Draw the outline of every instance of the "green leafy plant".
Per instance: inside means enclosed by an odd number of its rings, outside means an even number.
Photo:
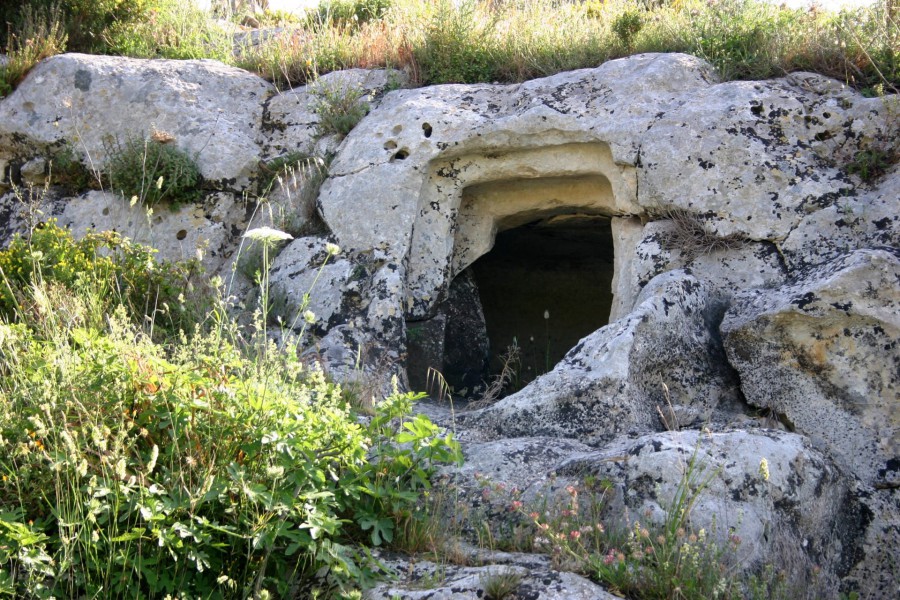
[[[90,289],[91,311],[76,309],[78,319],[101,318],[118,304],[127,305],[136,325],[152,324],[165,332],[193,329],[193,324],[209,306],[212,292],[204,285],[199,261],[161,262],[154,260],[155,250],[146,246],[134,243],[115,232],[89,232],[77,241],[70,231],[59,226],[52,220],[32,231],[29,238],[16,236],[0,254],[0,316],[7,320],[33,324],[46,322],[53,323],[61,317],[47,301],[46,294],[59,296],[61,304],[69,293],[86,293]],[[34,284],[50,281],[44,296],[35,295]]]
[[[310,86],[311,99],[311,107],[318,117],[317,128],[320,136],[335,134],[343,137],[350,132],[369,111],[369,106],[365,99],[363,90],[358,86],[349,85],[340,80],[327,82],[320,80]]]
[[[634,48],[634,42],[637,35],[643,27],[643,18],[640,12],[628,10],[618,15],[617,15],[612,24],[612,31],[627,50],[630,51]]]
[[[51,157],[51,179],[55,185],[60,185],[72,192],[76,193],[98,185],[98,179],[82,162],[71,144],[65,144]]]
[[[415,395],[394,393],[374,406],[372,418],[361,422],[320,370],[303,363],[289,343],[279,352],[258,351],[271,344],[260,330],[246,331],[228,319],[225,305],[213,305],[207,328],[172,334],[163,345],[151,340],[130,303],[110,306],[108,290],[95,282],[118,275],[119,262],[96,247],[97,237],[80,246],[49,225],[34,236],[0,257],[15,319],[0,324],[0,531],[0,591],[18,597],[83,597],[132,598],[171,595],[233,598],[287,596],[316,573],[325,587],[341,595],[372,582],[379,568],[361,544],[383,545],[393,539],[396,519],[430,484],[430,475],[436,463],[460,460],[459,444],[422,415],[409,416]],[[149,255],[139,265],[149,273],[159,268]]]
[[[147,206],[152,206],[164,200],[174,205],[193,202],[199,198],[201,177],[194,159],[171,143],[158,142],[148,138],[131,137],[120,143],[113,144],[106,152],[109,157],[105,169],[110,186],[125,197]]]

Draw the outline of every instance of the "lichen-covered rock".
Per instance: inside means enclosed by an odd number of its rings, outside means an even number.
[[[256,173],[262,152],[257,139],[262,123],[264,102],[275,92],[271,84],[248,72],[211,61],[144,60],[116,57],[63,54],[42,61],[9,97],[0,102],[0,157],[26,159],[42,155],[68,144],[88,165],[101,166],[116,147],[135,137],[164,136],[195,159],[203,178],[219,189],[244,190]]]
[[[264,156],[267,160],[294,153],[323,156],[334,153],[342,139],[336,136],[324,136],[320,123],[321,119],[316,110],[317,104],[330,101],[333,105],[348,104],[345,99],[357,97],[359,103],[369,109],[377,104],[383,94],[390,88],[398,88],[406,84],[408,79],[404,73],[394,70],[347,69],[323,75],[313,84],[286,90],[274,96],[266,103],[260,138]]]
[[[781,249],[790,268],[799,271],[820,265],[856,249],[883,247],[900,247],[900,212],[897,207],[900,200],[900,167],[896,167],[870,189],[858,190],[856,194],[839,199],[832,205],[807,215],[790,233],[781,245]]]
[[[737,536],[740,568],[750,570],[767,562],[785,569],[823,567],[825,573],[842,570],[838,575],[845,575],[860,549],[866,524],[864,514],[848,493],[848,483],[833,463],[803,436],[767,429],[710,433],[695,431],[667,432],[617,440],[598,451],[573,456],[555,469],[561,485],[589,476],[609,482],[612,491],[607,496],[606,514],[620,519],[627,512],[633,520],[663,524],[672,510],[688,509],[688,519],[695,529],[703,528],[724,546],[730,535]],[[687,494],[681,506],[676,504],[680,491]]]
[[[31,197],[33,193],[20,191],[19,195],[10,193],[0,197],[0,211],[3,215],[3,240],[25,230],[29,211],[40,210],[40,214],[31,215],[41,220],[55,218],[61,226],[69,227],[77,238],[89,231],[116,231],[132,240],[156,248],[158,259],[173,261],[200,258],[205,270],[211,274],[229,275],[227,265],[235,253],[245,216],[241,199],[234,194],[223,192],[208,195],[199,203],[172,208],[160,207],[148,213],[147,207],[139,204],[133,205],[118,194],[99,191],[91,191],[76,197],[40,192],[33,195],[34,205],[20,201],[26,196]]]
[[[896,484],[900,479],[900,309],[900,257],[897,250],[859,250],[807,273],[804,279],[778,288],[747,291],[738,295],[721,325],[729,360],[740,375],[742,392],[750,404],[773,411],[787,419],[797,431],[809,436],[849,472],[868,484],[879,482]]]
[[[353,273],[353,265],[346,255],[333,256],[329,253],[327,240],[317,237],[304,237],[292,241],[274,258],[269,274],[269,283],[274,313],[287,328],[301,329],[305,327],[322,332],[345,321],[341,311],[345,295]],[[259,252],[254,252],[253,257],[259,259]],[[263,265],[259,264],[255,267],[260,270]],[[305,311],[309,311],[308,316],[304,317]]]
[[[341,381],[380,380],[376,389],[390,391],[392,377],[397,377],[402,386],[406,385],[404,354],[406,349],[404,321],[395,301],[401,293],[403,272],[401,266],[388,260],[385,254],[378,249],[365,252],[341,252],[335,256],[330,253],[328,240],[320,237],[311,236],[293,240],[273,261],[269,276],[273,315],[284,327],[308,334],[303,342],[331,375]]]
[[[699,280],[709,285],[714,294],[726,300],[739,290],[773,286],[785,283],[787,272],[775,246],[770,243],[754,242],[747,240],[736,240],[720,249],[705,247],[696,241],[687,242],[689,235],[679,231],[688,225],[676,223],[676,218],[663,218],[646,224],[638,234],[640,238],[631,246],[632,252],[617,271],[620,282],[616,287],[621,304],[620,311],[629,312],[641,291],[656,276],[667,271],[686,269]],[[704,223],[697,218],[691,227],[703,227]],[[683,214],[677,216],[677,220],[696,219]],[[715,243],[713,238],[706,243]]]
[[[683,425],[708,420],[719,403],[734,400],[737,383],[724,358],[717,332],[717,321],[722,309],[710,295],[708,285],[681,271],[672,271],[659,276],[645,288],[630,314],[586,337],[550,372],[540,377],[525,388],[488,408],[461,416],[466,424],[490,431],[501,437],[540,435],[568,437],[595,444],[629,431],[646,432],[661,428],[660,414]]]
[[[479,600],[487,598],[485,590],[492,578],[502,576],[517,583],[507,597],[534,600],[615,600],[615,596],[582,576],[553,569],[548,558],[537,555],[500,552],[492,552],[479,555],[477,566],[464,566],[437,564],[430,561],[406,558],[398,556],[388,557],[382,560],[397,580],[379,585],[363,594],[367,600]]]
[[[856,187],[834,159],[834,145],[840,145],[848,160],[865,140],[878,136],[886,127],[890,105],[890,99],[864,99],[846,89],[836,88],[833,80],[807,73],[796,73],[784,79],[766,82],[729,82],[695,92],[690,101],[662,114],[649,130],[641,147],[640,202],[643,206],[676,207],[713,215],[717,232],[723,235],[738,233],[755,240],[784,239],[806,214],[832,205]]]

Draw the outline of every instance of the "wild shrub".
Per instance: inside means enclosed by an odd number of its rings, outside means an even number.
[[[492,81],[496,65],[491,56],[491,42],[495,24],[490,13],[486,13],[475,0],[464,0],[458,3],[448,0],[438,0],[435,4],[434,11],[424,28],[422,43],[413,49],[424,84],[453,83],[472,83]]]
[[[364,547],[392,541],[397,517],[428,487],[432,466],[461,457],[457,443],[423,416],[409,416],[415,395],[395,393],[375,405],[371,419],[359,420],[342,397],[341,389],[300,359],[290,344],[276,352],[262,333],[243,330],[228,319],[225,305],[214,305],[206,333],[191,328],[169,336],[164,344],[153,343],[131,303],[110,304],[110,288],[97,283],[105,278],[117,286],[121,272],[156,271],[152,256],[137,254],[124,267],[115,254],[127,243],[104,233],[77,244],[50,225],[0,257],[14,317],[0,323],[0,543],[0,593],[17,597],[85,597],[128,598],[177,596],[237,598],[290,595],[317,573],[321,584],[337,591],[370,584],[378,569]],[[113,251],[99,242],[114,238]]]
[[[66,144],[53,154],[51,158],[51,178],[54,184],[62,186],[72,193],[79,193],[89,188],[96,187],[99,183],[96,176],[84,165],[71,144]]]
[[[311,17],[321,23],[327,23],[333,26],[344,27],[352,27],[381,19],[392,6],[391,0],[326,0],[320,2],[315,12],[311,13]]]
[[[208,58],[233,63],[233,39],[230,32],[211,19],[209,15],[193,3],[180,0],[153,0],[153,9],[147,13],[146,17],[136,21],[128,19],[115,20],[104,29],[102,39],[106,52],[123,55],[144,58],[194,59]]]
[[[331,135],[345,136],[369,113],[369,106],[364,97],[364,93],[361,87],[350,85],[338,79],[329,82],[318,81],[310,85],[311,107],[318,117],[317,131],[320,136]]]
[[[135,325],[142,326],[149,324],[159,328],[159,332],[176,332],[180,329],[193,329],[193,325],[209,306],[212,294],[203,282],[199,261],[164,262],[155,260],[155,249],[133,242],[115,232],[90,232],[77,241],[68,229],[60,227],[52,220],[32,231],[30,237],[15,236],[7,248],[0,252],[0,318],[6,321],[36,325],[56,318],[53,305],[46,305],[35,293],[43,283],[50,283],[55,293],[68,294],[94,292],[89,296],[95,303],[78,319],[101,318],[118,304],[127,305]]]
[[[152,206],[162,201],[166,201],[175,205],[193,202],[199,198],[201,176],[193,158],[173,144],[155,141],[150,138],[130,137],[123,142],[114,144],[105,150],[109,158],[105,168],[105,172],[112,189],[120,193],[127,199],[134,199],[144,205]]]
[[[61,14],[59,4],[55,3],[45,7],[36,8],[25,4],[20,10],[20,24],[16,33],[10,33],[6,43],[7,63],[0,68],[0,98],[10,94],[37,63],[46,58],[64,52],[67,46],[68,38],[60,23]]]
[[[635,38],[643,26],[643,18],[640,12],[632,10],[627,10],[616,17],[613,21],[611,28],[613,32],[625,48],[630,51],[634,48]]]

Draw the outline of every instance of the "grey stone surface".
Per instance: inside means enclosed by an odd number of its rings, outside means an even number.
[[[143,60],[115,57],[62,54],[41,62],[9,97],[0,102],[0,156],[27,159],[68,143],[87,165],[101,166],[107,159],[109,151],[133,136],[143,140],[156,133],[173,137],[173,143],[196,159],[202,176],[222,189],[245,190],[256,173],[262,152],[257,140],[262,123],[264,102],[275,92],[272,86],[255,75],[212,61]]]
[[[900,479],[900,421],[898,417],[900,406],[900,303],[900,258],[897,250],[859,250],[809,272],[802,280],[775,289],[753,290],[741,294],[729,310],[722,325],[729,360],[738,371],[746,401],[784,416],[800,432],[813,438],[847,470],[866,483],[887,480],[896,484]]]

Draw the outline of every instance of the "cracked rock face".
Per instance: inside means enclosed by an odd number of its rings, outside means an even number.
[[[851,473],[867,484],[900,482],[897,463],[900,456],[900,415],[897,404],[900,391],[900,250],[859,250],[810,273],[805,279],[774,289],[747,291],[736,298],[722,324],[729,361],[736,367],[747,402],[782,414],[795,428],[826,449]]]

